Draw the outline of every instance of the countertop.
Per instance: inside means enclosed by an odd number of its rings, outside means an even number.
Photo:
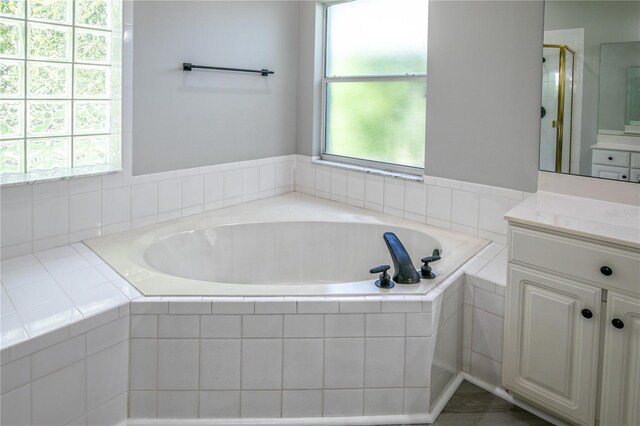
[[[611,150],[619,151],[640,152],[640,145],[636,145],[616,143],[600,142],[591,146],[592,149]]]
[[[640,250],[640,206],[621,204],[586,198],[582,198],[547,192],[537,192],[518,205],[506,214],[505,218],[511,222],[538,227],[628,247]]]

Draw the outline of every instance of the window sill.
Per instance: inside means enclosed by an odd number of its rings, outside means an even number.
[[[44,171],[36,171],[27,173],[11,174],[6,174],[0,175],[0,187],[5,187],[32,184],[42,182],[47,182],[96,176],[117,173],[122,171],[121,167],[113,165],[99,165],[76,168],[57,169]]]
[[[325,160],[318,157],[313,157],[310,162],[315,165],[332,167],[342,169],[376,175],[401,179],[414,182],[424,182],[424,177],[422,176],[409,174],[367,167],[359,166],[351,164],[332,161]]]

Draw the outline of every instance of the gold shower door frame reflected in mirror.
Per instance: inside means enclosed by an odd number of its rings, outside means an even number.
[[[574,85],[575,51],[566,45],[556,44],[544,44],[542,48],[555,48],[559,49],[559,76],[558,99],[558,110],[556,119],[553,123],[553,126],[556,130],[555,172],[562,172],[562,159],[564,131],[564,114],[566,87],[566,61],[567,51],[571,52],[571,94],[571,103],[569,122],[569,166],[571,163],[571,150],[573,126],[573,107]]]

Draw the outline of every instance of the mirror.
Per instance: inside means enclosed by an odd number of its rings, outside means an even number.
[[[544,31],[540,149],[540,170],[635,182],[640,182],[640,1],[554,1],[546,0],[544,16]]]

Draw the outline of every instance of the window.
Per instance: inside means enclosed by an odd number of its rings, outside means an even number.
[[[0,171],[2,184],[96,173],[120,169],[121,66],[121,0],[1,0],[0,5]]]
[[[426,67],[428,2],[424,0],[358,0],[330,5],[326,8],[325,75],[323,82],[324,110],[324,133],[323,158],[379,168],[421,174],[424,166],[426,107]]]

